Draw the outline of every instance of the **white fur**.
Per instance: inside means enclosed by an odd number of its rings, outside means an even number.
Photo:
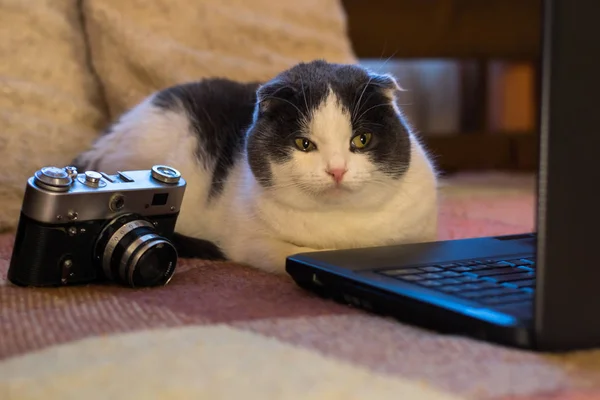
[[[339,108],[334,93],[330,94],[306,125],[310,138],[319,150],[307,153],[295,151],[292,162],[273,168],[274,187],[266,190],[256,182],[245,159],[235,165],[228,177],[221,196],[209,202],[208,197],[212,173],[199,163],[194,154],[197,144],[196,136],[191,132],[188,118],[184,112],[165,111],[154,107],[148,99],[123,116],[111,133],[98,140],[93,148],[82,156],[84,160],[93,160],[96,169],[111,173],[117,170],[148,169],[154,164],[163,163],[177,167],[188,184],[176,229],[181,234],[213,241],[221,248],[229,259],[269,271],[284,272],[286,256],[301,252],[329,249],[361,247],[435,240],[437,232],[437,192],[435,171],[417,138],[411,132],[412,154],[410,168],[400,180],[394,181],[378,172],[365,155],[349,152],[349,140],[351,133],[350,116]],[[340,187],[336,189],[332,177],[325,172],[328,168],[348,168]]]

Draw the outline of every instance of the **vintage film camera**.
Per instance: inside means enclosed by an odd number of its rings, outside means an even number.
[[[178,257],[177,251],[171,241],[187,184],[177,170],[166,165],[154,165],[151,170],[125,171],[114,175],[93,171],[78,172],[75,167],[60,168],[51,166],[43,167],[28,179],[8,273],[8,280],[16,285],[40,287],[89,283],[108,280],[132,287],[144,287],[166,285],[174,273]]]

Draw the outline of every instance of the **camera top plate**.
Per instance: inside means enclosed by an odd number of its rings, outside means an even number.
[[[136,213],[147,216],[179,213],[186,186],[186,182],[177,170],[169,166],[155,165],[149,170],[122,171],[112,175],[97,171],[85,171],[79,174],[73,166],[62,168],[50,166],[43,167],[28,179],[22,209],[23,214],[41,223],[59,224],[108,219],[123,213]]]

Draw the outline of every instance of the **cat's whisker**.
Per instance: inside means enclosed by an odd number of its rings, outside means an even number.
[[[278,88],[274,91],[271,94],[270,92],[270,96],[274,96],[275,95],[286,88],[286,86],[283,86],[282,84],[282,86]]]
[[[368,105],[369,100],[375,95],[375,93],[371,93],[364,101],[363,103],[358,106],[355,110],[355,111],[357,115],[361,111],[364,106]],[[361,121],[360,116],[356,118],[356,115],[355,116],[355,120],[352,122],[356,123],[357,121]]]
[[[357,120],[356,115],[357,112],[359,112],[361,105],[361,100],[363,96],[366,89],[371,82],[373,78],[373,75],[371,75],[368,80],[366,84],[365,84],[358,101],[355,106],[353,111],[351,119],[352,121],[356,121]],[[391,59],[394,58],[398,51],[397,49],[396,51],[385,60],[379,64],[378,69],[374,72],[378,74],[383,74],[382,70]],[[384,51],[383,49],[382,52]]]
[[[307,129],[304,125],[305,118],[302,118],[301,128],[300,128],[285,135],[286,138],[297,137],[295,136],[301,135],[304,131],[308,130]],[[286,141],[285,143],[279,143],[273,145],[277,147],[287,148],[290,146],[289,145]]]
[[[395,50],[393,54],[388,57],[382,62],[380,62],[377,72],[381,74],[383,70],[383,69],[391,59],[395,57],[399,50]],[[380,57],[379,57],[380,59],[382,58]],[[383,54],[383,49],[382,52]]]
[[[277,96],[269,95],[271,96],[266,96],[264,100],[272,99],[282,101],[292,106],[298,111],[299,115],[304,116],[304,113],[294,104],[290,101],[286,99],[279,97],[275,97]]]
[[[371,82],[372,80],[372,76],[370,76],[369,79],[366,84],[365,84],[363,89],[354,109],[351,117],[351,121],[356,121],[356,118],[355,118],[357,111],[360,107],[362,98],[368,86]]]
[[[387,106],[389,106],[389,103],[382,103],[373,106],[364,111],[358,118],[359,119],[361,119],[364,114],[365,116],[365,114],[373,109],[380,107]]]
[[[359,129],[360,128],[369,127],[384,127],[385,125],[380,123],[368,121],[360,121],[358,124]]]
[[[303,97],[307,112],[310,110],[310,109],[307,102],[305,90],[303,79],[301,77],[301,80],[302,96]]]

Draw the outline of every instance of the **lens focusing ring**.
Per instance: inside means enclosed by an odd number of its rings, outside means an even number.
[[[154,225],[143,217],[135,214],[126,214],[115,219],[108,224],[101,233],[96,244],[94,259],[101,267],[106,277],[111,280],[134,287],[164,285],[168,283],[173,275],[177,260],[177,251],[169,240],[159,235],[155,230]]]
[[[109,279],[114,280],[116,277],[112,274],[111,262],[116,248],[123,238],[137,228],[144,227],[153,228],[153,225],[149,222],[145,220],[134,220],[124,224],[112,234],[105,245],[102,257],[102,267],[104,272]],[[117,219],[110,224],[118,223],[119,219]]]
[[[168,268],[166,268],[164,273],[161,273],[160,277],[157,281],[155,277],[151,284],[152,286],[159,285],[166,285],[172,278],[177,261],[177,252],[174,246],[167,240],[163,238],[157,237],[157,238],[146,242],[140,247],[131,260],[129,267],[127,270],[127,281],[131,287],[137,287],[136,280],[136,273],[137,271],[139,276],[139,270],[146,267],[143,265],[138,265],[141,259],[151,251],[160,248],[164,248],[171,253],[170,260],[167,261]],[[149,285],[140,285],[144,287]]]
[[[144,235],[137,238],[128,246],[123,254],[120,259],[119,270],[119,277],[124,281],[128,281],[129,274],[127,270],[127,267],[133,255],[138,253],[142,246],[146,245],[143,243],[149,242],[155,239],[160,239],[160,237],[152,232],[148,234]]]

